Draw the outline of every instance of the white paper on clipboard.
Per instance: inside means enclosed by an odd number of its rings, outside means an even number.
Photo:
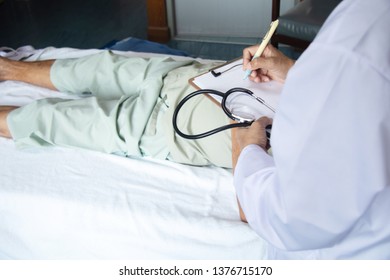
[[[216,73],[223,73],[216,78],[211,72],[211,70],[203,74],[190,79],[189,83],[198,89],[211,89],[225,92],[233,88],[239,87],[249,89],[257,96],[261,98],[272,107],[276,109],[278,104],[283,84],[275,81],[260,83],[253,82],[249,79],[244,79],[245,72],[242,68],[242,58],[235,60],[213,69]],[[263,106],[256,106],[257,113],[258,117],[263,116],[273,117],[274,114],[269,110]],[[209,95],[220,103],[221,99],[219,96]]]

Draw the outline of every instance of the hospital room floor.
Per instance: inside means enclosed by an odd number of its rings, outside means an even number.
[[[60,47],[71,47],[84,49],[89,48],[102,48],[113,42],[130,37],[147,40],[147,17],[145,0],[134,0],[130,1],[118,0],[11,0],[0,0],[0,47],[5,46],[15,48],[25,45],[30,45],[37,49],[49,46]],[[191,56],[209,59],[229,60],[242,56],[242,49],[247,45],[240,43],[223,43],[213,42],[212,37],[207,40],[173,40],[168,43],[169,47],[183,51]],[[257,43],[253,41],[248,44]]]

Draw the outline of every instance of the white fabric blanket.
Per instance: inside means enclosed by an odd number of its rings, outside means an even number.
[[[0,138],[0,259],[260,259],[264,257],[264,243],[239,217],[231,171],[214,167],[195,167],[147,158],[127,158],[90,151],[61,148],[31,148],[24,150],[17,150],[12,140]],[[0,105],[23,105],[35,99],[54,95],[69,98],[66,94],[59,93],[22,83],[8,81],[0,83]],[[30,55],[29,60],[82,56],[99,50],[60,49],[50,48],[39,50],[24,48],[17,53],[18,58]],[[147,55],[127,52],[123,55]]]

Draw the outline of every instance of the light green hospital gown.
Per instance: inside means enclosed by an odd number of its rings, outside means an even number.
[[[150,156],[161,159],[169,159],[177,162],[195,165],[207,165],[212,164],[224,167],[231,167],[231,147],[230,130],[209,137],[197,140],[184,139],[174,133],[172,122],[173,111],[182,98],[194,90],[188,83],[189,79],[207,70],[214,65],[205,65],[191,60],[177,61],[169,57],[143,58],[130,58],[104,51],[103,52],[81,58],[56,60],[51,69],[50,77],[52,82],[58,90],[83,96],[82,98],[66,100],[58,98],[50,98],[39,100],[11,112],[7,120],[12,135],[18,147],[55,145],[88,149],[127,156]],[[206,97],[198,97],[191,101],[183,107],[178,117],[178,125],[185,133],[199,133],[225,124],[229,121],[220,108]]]

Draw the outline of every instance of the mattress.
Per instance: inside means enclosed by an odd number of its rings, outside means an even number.
[[[18,150],[12,140],[0,138],[0,259],[100,259],[104,260],[113,259],[263,259],[265,255],[264,241],[252,231],[248,225],[240,221],[231,170],[213,166],[199,167],[148,158],[128,158],[86,150],[57,147],[44,148],[36,147]],[[54,96],[62,98],[71,98],[65,93],[61,93],[15,81],[2,81],[0,85],[0,104],[21,106],[36,99]],[[36,50],[31,47],[25,47],[10,55],[18,59],[34,60],[83,56],[101,50],[82,50],[66,48],[48,48]],[[128,52],[119,52],[128,56],[151,56],[156,54]],[[190,59],[180,57],[174,59]]]

